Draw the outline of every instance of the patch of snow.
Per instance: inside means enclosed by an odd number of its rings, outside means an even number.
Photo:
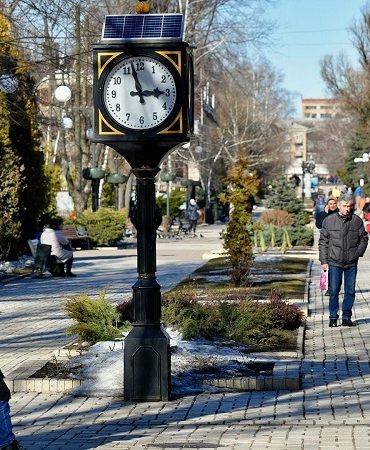
[[[217,377],[234,376],[238,375],[242,364],[255,361],[259,355],[253,354],[246,354],[246,347],[233,342],[199,340],[185,341],[180,332],[170,328],[165,328],[170,337],[171,355],[172,395],[190,395],[202,392],[215,392],[221,389],[204,383],[205,379]],[[66,365],[70,368],[75,367],[81,367],[80,375],[77,377],[82,379],[82,385],[75,391],[75,395],[88,396],[123,396],[124,364],[124,340],[100,342],[92,346],[83,354],[69,360]]]

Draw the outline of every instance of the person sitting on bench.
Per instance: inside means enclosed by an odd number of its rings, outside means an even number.
[[[55,256],[57,263],[65,263],[66,269],[66,277],[75,277],[76,275],[72,273],[73,256],[73,252],[71,249],[70,244],[67,238],[63,234],[59,228],[61,223],[61,219],[53,218],[48,220],[41,235],[40,240],[41,244],[46,244],[51,246],[51,256]],[[64,277],[64,271],[62,275]]]

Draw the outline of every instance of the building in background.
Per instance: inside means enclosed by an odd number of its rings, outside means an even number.
[[[323,98],[302,98],[301,101],[302,114],[302,118],[307,119],[312,119],[316,120],[321,119],[329,119],[334,117],[340,112],[339,101],[336,99],[331,98],[327,99]]]

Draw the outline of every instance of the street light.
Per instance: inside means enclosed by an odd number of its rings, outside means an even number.
[[[170,210],[169,206],[169,202],[170,188],[169,183],[173,181],[176,177],[176,175],[170,172],[167,173],[165,172],[160,175],[161,180],[167,184],[167,188],[166,190],[167,194],[166,203],[166,211],[167,223],[167,227],[169,224]]]
[[[71,90],[68,86],[62,85],[61,85],[57,87],[54,93],[55,98],[60,102],[62,102],[64,103],[70,100],[71,98]]]
[[[55,164],[58,150],[58,146],[61,135],[62,130],[62,145],[65,145],[65,133],[64,135],[65,130],[72,129],[73,127],[73,123],[72,119],[64,115],[65,113],[64,107],[65,103],[71,99],[72,93],[70,87],[63,85],[61,85],[56,88],[54,92],[54,96],[58,102],[63,103],[62,110],[62,116],[59,129],[58,127],[57,138],[56,136],[55,145],[53,158],[53,162]]]
[[[314,171],[315,167],[315,163],[311,158],[310,160],[302,161],[302,171],[303,175],[302,182],[302,200],[304,200],[304,198],[310,198],[311,196],[311,176]]]
[[[114,184],[115,188],[115,209],[118,210],[119,208],[119,184],[123,184],[124,183],[128,180],[128,176],[120,174],[118,172],[111,174],[107,177],[106,181],[111,184]]]

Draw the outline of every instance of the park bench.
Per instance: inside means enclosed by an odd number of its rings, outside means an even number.
[[[73,249],[76,249],[77,246],[83,249],[90,249],[90,238],[87,234],[85,228],[71,224],[65,224],[61,226],[61,230],[63,234],[70,242]]]

